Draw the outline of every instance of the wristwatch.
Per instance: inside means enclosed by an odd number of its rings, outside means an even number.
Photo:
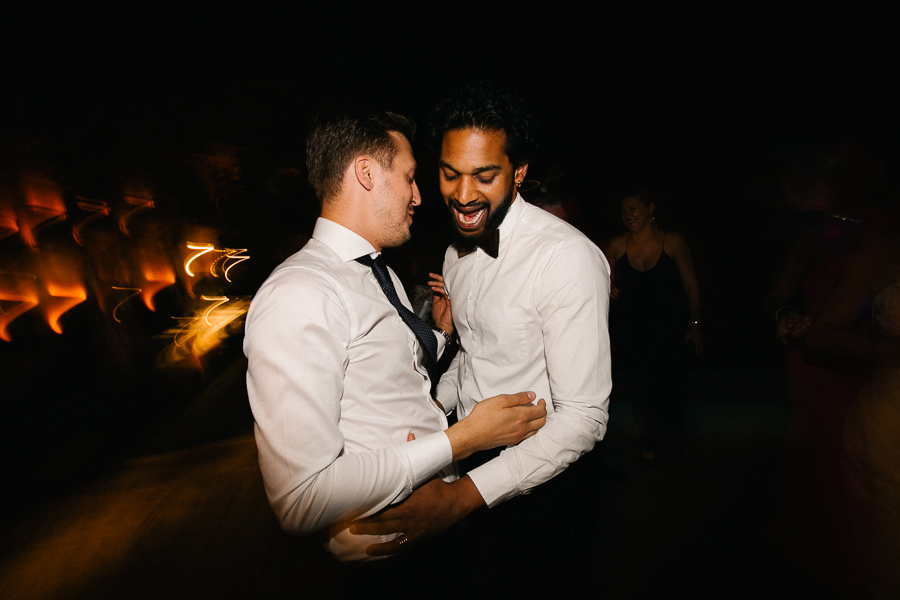
[[[435,326],[433,329],[437,332],[444,337],[445,340],[448,345],[455,343],[455,339],[453,335],[448,333],[440,328]]]

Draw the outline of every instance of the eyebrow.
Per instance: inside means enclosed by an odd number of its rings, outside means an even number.
[[[476,175],[488,171],[499,170],[503,167],[496,165],[485,165],[487,166],[478,167],[473,170],[471,174]],[[460,173],[460,171],[444,161],[439,161],[440,166],[451,170],[456,173]]]

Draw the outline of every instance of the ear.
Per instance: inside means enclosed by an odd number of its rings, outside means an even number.
[[[525,177],[527,173],[528,167],[528,163],[524,162],[518,166],[515,170],[514,175],[514,179],[517,184],[521,184]]]
[[[356,157],[353,163],[354,173],[358,183],[368,191],[372,190],[374,186],[374,178],[372,161],[366,156],[363,155]]]

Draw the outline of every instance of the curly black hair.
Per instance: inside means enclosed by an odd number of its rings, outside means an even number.
[[[506,153],[513,165],[518,166],[532,159],[537,149],[536,133],[537,124],[530,108],[524,99],[507,88],[493,81],[480,81],[469,83],[438,103],[435,108],[429,128],[429,141],[432,151],[438,152],[445,133],[452,130],[469,128],[487,131],[503,131],[506,135]]]

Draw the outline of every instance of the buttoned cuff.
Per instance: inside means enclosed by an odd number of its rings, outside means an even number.
[[[510,472],[506,464],[505,450],[501,455],[469,472],[468,475],[476,487],[489,508],[497,505],[520,494],[517,480]]]
[[[412,489],[418,487],[429,480],[437,473],[452,463],[453,457],[452,448],[448,436],[443,432],[437,432],[408,443],[401,448],[405,454],[412,478]]]

